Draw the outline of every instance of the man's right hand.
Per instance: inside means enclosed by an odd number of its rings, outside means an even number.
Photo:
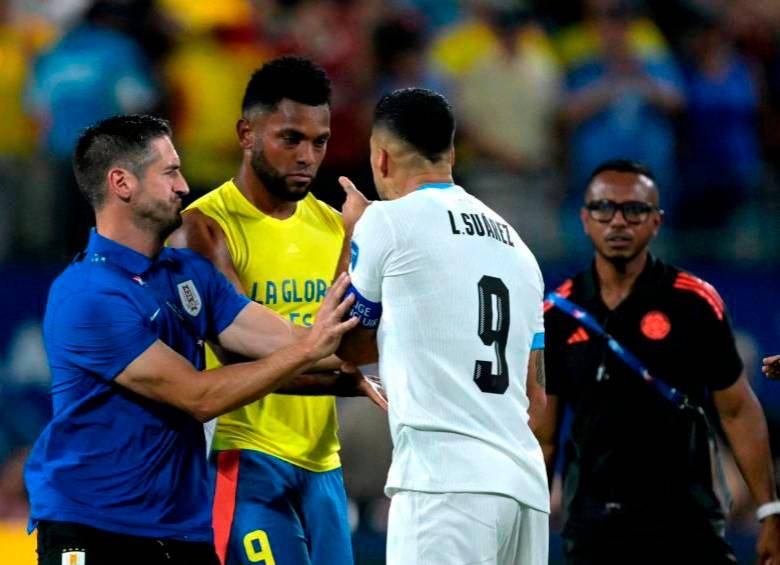
[[[355,186],[349,178],[341,176],[338,181],[344,190],[346,197],[342,210],[342,217],[346,233],[351,235],[355,225],[362,215],[365,210],[371,203]]]
[[[346,273],[342,273],[328,291],[317,314],[315,323],[308,334],[304,339],[305,345],[312,360],[318,360],[334,353],[338,347],[343,335],[359,323],[359,318],[351,317],[343,322],[355,300],[354,294],[342,300],[351,280]]]

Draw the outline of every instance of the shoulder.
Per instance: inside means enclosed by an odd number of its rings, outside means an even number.
[[[201,254],[189,248],[166,248],[164,252],[166,258],[174,265],[176,270],[187,271],[194,271],[200,273],[205,270],[209,272],[214,269],[213,264],[210,260]]]
[[[182,212],[186,214],[194,210],[199,210],[204,214],[209,215],[214,210],[226,207],[226,195],[233,181],[226,181],[225,183],[207,192],[195,200]]]
[[[668,268],[668,279],[674,292],[684,299],[700,306],[704,306],[714,314],[718,320],[723,320],[725,313],[725,304],[719,293],[712,284],[688,272],[672,266]]]
[[[553,291],[554,294],[563,298],[569,298],[572,294],[574,279],[570,278],[567,279]],[[546,315],[550,310],[552,310],[554,306],[553,302],[548,298],[544,300],[544,311]]]
[[[47,306],[47,318],[54,319],[83,320],[96,323],[109,321],[117,317],[134,303],[135,284],[130,278],[121,275],[112,268],[100,264],[78,263],[70,266],[57,278],[50,289]]]
[[[309,208],[313,213],[318,222],[332,230],[337,231],[343,234],[344,230],[342,216],[340,212],[326,203],[320,200],[310,193],[303,201],[303,204]]]

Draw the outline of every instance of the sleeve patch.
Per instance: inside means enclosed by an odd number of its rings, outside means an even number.
[[[355,241],[351,241],[350,243],[351,255],[351,259],[350,264],[351,270],[354,270],[357,264],[359,255],[359,246]]]

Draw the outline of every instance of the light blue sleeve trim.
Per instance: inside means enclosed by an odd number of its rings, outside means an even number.
[[[544,349],[545,345],[545,335],[543,331],[538,333],[534,334],[532,341],[531,348],[532,352],[534,350]]]
[[[351,284],[344,296],[346,298],[351,295],[354,295],[356,299],[350,311],[349,317],[359,317],[361,326],[368,329],[377,329],[382,312],[382,307],[381,303],[368,300]]]

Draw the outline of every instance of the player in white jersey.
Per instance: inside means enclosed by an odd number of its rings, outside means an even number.
[[[371,164],[377,190],[384,201],[368,204],[346,178],[342,180],[348,195],[344,218],[362,213],[352,236],[350,269],[356,302],[352,312],[361,318],[361,326],[347,335],[338,355],[360,364],[379,359],[381,377],[389,400],[389,417],[394,450],[385,492],[392,497],[386,561],[390,564],[538,564],[547,563],[549,494],[542,452],[529,423],[529,413],[543,407],[543,281],[536,260],[515,231],[496,213],[452,182],[454,119],[446,98],[425,89],[404,89],[385,96],[376,107],[371,142]]]

